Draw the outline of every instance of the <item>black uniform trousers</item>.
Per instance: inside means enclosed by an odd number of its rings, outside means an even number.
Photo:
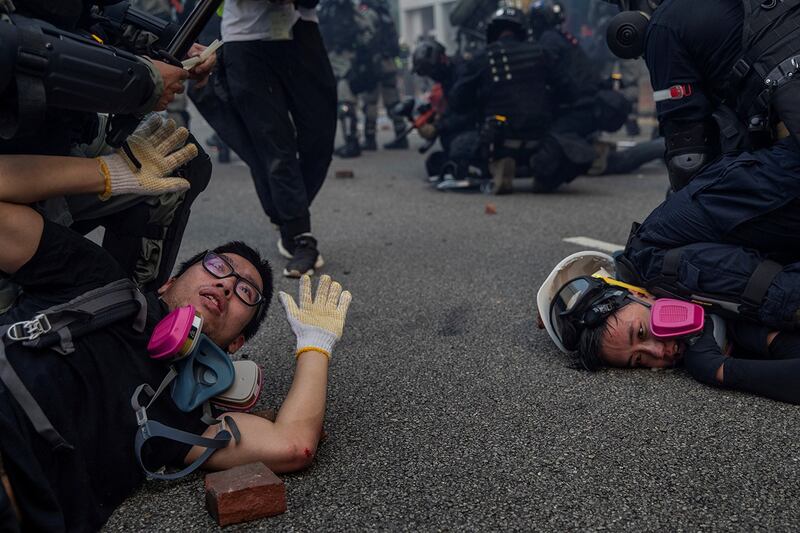
[[[324,182],[332,156],[336,127],[336,89],[334,76],[316,23],[300,20],[293,27],[294,38],[290,41],[235,41],[225,43],[223,59],[231,105],[244,129],[239,131],[237,142],[228,143],[250,166],[258,196],[264,210],[272,222],[280,227],[282,238],[287,239],[311,230],[309,207]]]
[[[756,311],[760,323],[775,329],[795,329],[800,317],[800,219],[797,213],[800,199],[800,151],[793,138],[787,138],[766,149],[725,156],[708,165],[685,187],[672,195],[651,213],[638,230],[633,244],[626,247],[625,254],[646,282],[656,280],[663,272],[664,256],[667,250],[678,248],[682,250],[675,281],[692,293],[710,294],[722,299],[737,301],[744,292],[752,274],[765,257],[783,263],[783,270],[774,277],[761,304]]]

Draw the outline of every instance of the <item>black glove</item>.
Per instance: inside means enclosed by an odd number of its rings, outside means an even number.
[[[716,377],[717,370],[724,364],[727,358],[721,351],[714,338],[714,327],[713,320],[707,317],[705,326],[701,336],[688,343],[684,357],[684,364],[691,375],[697,380],[710,385],[720,386],[721,384]]]

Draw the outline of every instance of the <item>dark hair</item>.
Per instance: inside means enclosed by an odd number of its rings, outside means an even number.
[[[242,330],[245,340],[249,340],[256,334],[266,315],[273,293],[273,275],[270,263],[265,259],[253,248],[241,241],[232,241],[210,250],[219,254],[230,253],[238,255],[250,262],[258,271],[263,281],[263,287],[262,291],[263,299],[258,306],[255,314]],[[193,265],[201,261],[208,251],[203,251],[181,263],[175,276],[180,276]]]
[[[594,327],[586,328],[582,331],[579,339],[579,343],[576,355],[577,366],[589,371],[596,371],[602,368],[606,365],[601,356],[602,344],[602,339],[608,331],[611,319],[616,320],[616,312],[607,316],[604,320]]]

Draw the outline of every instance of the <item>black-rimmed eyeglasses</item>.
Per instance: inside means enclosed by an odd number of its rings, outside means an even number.
[[[253,283],[244,278],[236,272],[234,268],[226,258],[212,251],[207,251],[203,258],[202,264],[206,271],[218,279],[222,279],[233,276],[236,280],[234,291],[238,298],[244,303],[249,306],[258,306],[263,300],[263,295]]]

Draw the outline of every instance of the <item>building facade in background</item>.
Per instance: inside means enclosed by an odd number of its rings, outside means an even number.
[[[453,53],[456,47],[456,30],[451,25],[449,19],[450,11],[455,4],[455,0],[397,0],[398,12],[397,23],[401,43],[412,49],[421,37],[431,36],[435,38],[446,46],[448,53]]]

